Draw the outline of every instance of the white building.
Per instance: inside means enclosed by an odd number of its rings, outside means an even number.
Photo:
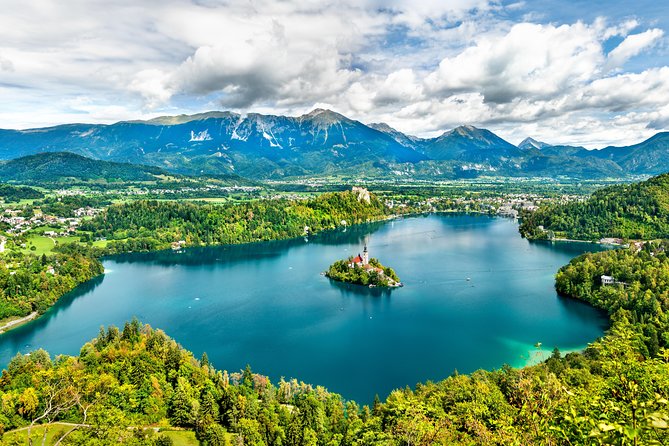
[[[612,276],[605,275],[601,275],[601,281],[602,285],[614,285],[616,282],[615,278]]]

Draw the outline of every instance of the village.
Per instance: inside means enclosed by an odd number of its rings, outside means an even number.
[[[22,234],[41,226],[57,226],[63,229],[59,231],[46,231],[43,235],[52,237],[59,236],[66,236],[74,234],[83,217],[93,217],[103,210],[87,207],[77,209],[73,211],[75,217],[69,218],[43,214],[40,209],[33,209],[33,216],[28,218],[23,216],[24,211],[19,209],[5,209],[4,213],[0,214],[0,222],[9,225],[9,228],[5,231],[10,234]]]
[[[59,240],[72,241],[77,235],[78,228],[83,218],[91,218],[100,213],[103,209],[88,207],[84,207],[73,210],[73,217],[54,216],[43,213],[40,208],[33,208],[29,217],[25,215],[25,210],[8,208],[0,213],[0,224],[5,235],[0,235],[0,253],[4,253],[10,247],[21,250],[31,249],[37,252],[38,239],[48,239],[46,246],[55,246]]]

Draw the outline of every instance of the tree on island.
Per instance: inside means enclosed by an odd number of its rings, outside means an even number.
[[[391,287],[401,286],[400,280],[394,270],[381,264],[378,259],[374,258],[369,259],[368,263],[356,262],[359,257],[350,257],[345,260],[339,260],[333,263],[325,274],[328,278],[343,282],[366,286]]]

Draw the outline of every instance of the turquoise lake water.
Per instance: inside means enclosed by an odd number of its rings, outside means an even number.
[[[580,243],[530,243],[519,236],[516,223],[507,219],[466,215],[428,215],[354,227],[311,237],[308,242],[302,239],[231,246],[188,249],[181,253],[165,252],[116,256],[103,261],[107,274],[80,287],[60,300],[45,316],[0,336],[0,364],[5,365],[17,353],[45,347],[51,354],[77,354],[84,343],[96,336],[100,326],[114,324],[120,327],[134,316],[143,322],[162,329],[198,357],[205,351],[216,368],[237,371],[250,364],[255,372],[269,375],[275,383],[282,376],[320,385],[362,403],[369,403],[377,392],[383,399],[392,389],[424,381],[444,379],[456,370],[463,374],[481,368],[497,368],[506,363],[519,367],[558,346],[562,350],[580,349],[601,335],[608,325],[606,316],[583,303],[559,297],[553,289],[555,271],[575,256],[587,250],[599,250],[598,246]],[[332,282],[320,274],[334,261],[360,252],[366,238],[371,255],[396,270],[406,287],[385,291]],[[542,350],[533,347],[541,341]]]

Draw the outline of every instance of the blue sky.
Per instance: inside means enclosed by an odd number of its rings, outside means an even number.
[[[402,131],[421,136],[434,136],[464,123],[488,128],[515,144],[527,136],[553,143],[584,145],[590,148],[635,143],[669,127],[669,9],[660,2],[640,1],[338,0],[277,1],[273,0],[33,0],[29,2],[6,0],[0,20],[0,128],[29,128],[72,122],[112,122],[210,110],[300,115],[316,107],[326,107],[364,122],[385,122]]]

